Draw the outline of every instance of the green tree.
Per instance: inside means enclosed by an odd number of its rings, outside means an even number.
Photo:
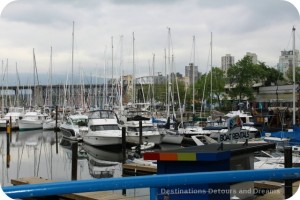
[[[286,74],[290,83],[294,82],[293,81],[293,68],[291,67],[289,67]],[[299,84],[300,82],[300,67],[295,67],[295,82]]]
[[[284,81],[283,74],[276,69],[271,67],[266,66],[264,62],[259,62],[258,66],[257,64],[257,69],[260,76],[260,81],[264,82],[264,85],[267,86],[271,86],[273,84],[277,85],[278,80],[279,81]]]
[[[260,70],[257,66],[252,63],[252,61],[251,57],[247,56],[246,56],[241,60],[239,61],[235,64],[230,67],[227,72],[228,83],[229,83],[231,87],[229,91],[229,94],[232,99],[236,99],[240,101],[245,97],[246,97],[251,100],[254,99],[253,91],[252,87],[254,82],[261,79],[264,76],[259,73],[263,71],[264,70]]]

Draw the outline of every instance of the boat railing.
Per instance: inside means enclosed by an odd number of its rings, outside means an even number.
[[[150,188],[150,200],[156,199],[159,192],[157,188],[162,188],[176,186],[176,187],[199,184],[220,184],[253,181],[258,181],[267,180],[271,181],[299,179],[300,177],[300,168],[283,168],[281,169],[270,169],[248,170],[221,171],[209,172],[184,173],[174,174],[150,175],[130,177],[114,178],[109,178],[86,180],[71,181],[34,184],[30,185],[30,184],[15,186],[7,186],[2,188],[5,193],[11,198],[24,198],[43,197],[47,196],[77,193],[102,191],[142,188]]]

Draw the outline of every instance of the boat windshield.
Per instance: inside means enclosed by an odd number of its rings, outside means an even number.
[[[95,111],[90,113],[89,116],[90,119],[115,119],[116,117],[114,113],[114,112],[107,110],[98,110],[100,111]]]
[[[88,120],[86,119],[73,119],[72,121],[74,125],[83,126],[87,126],[88,122]]]
[[[110,124],[108,125],[91,125],[90,128],[92,131],[96,131],[111,130],[120,130],[119,126],[118,125]]]

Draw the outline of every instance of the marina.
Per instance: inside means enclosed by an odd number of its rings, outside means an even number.
[[[35,131],[12,131],[11,136],[9,160],[5,154],[6,144],[6,131],[1,132],[1,154],[2,158],[1,165],[1,186],[7,186],[14,185],[20,180],[29,178],[28,183],[34,183],[38,177],[44,180],[66,181],[71,180],[83,180],[110,178],[118,178],[126,176],[135,176],[157,174],[156,164],[152,166],[148,163],[144,161],[122,164],[124,161],[122,150],[120,146],[102,147],[98,147],[87,144],[82,141],[78,143],[77,164],[77,173],[74,179],[72,162],[72,140],[66,140],[61,132],[57,133],[53,131],[33,130]],[[143,153],[174,151],[178,152],[180,148],[184,151],[181,145],[164,144],[162,143]],[[129,198],[149,199],[149,189],[128,189],[125,196]],[[266,187],[272,190],[277,189],[281,183],[274,184],[265,182],[262,187],[262,182],[254,182],[255,188],[259,188]],[[119,199],[118,195],[122,195],[122,190],[115,190],[112,195],[110,191],[97,196],[107,195],[111,195],[116,199]],[[169,160],[173,158],[171,155],[164,158]],[[127,148],[127,152],[132,152],[132,148]],[[190,155],[186,158],[182,157],[184,160],[192,158]],[[131,157],[128,153],[125,157]],[[194,148],[197,146],[194,144]]]
[[[43,1],[36,3],[29,1],[15,1],[6,6],[1,15],[2,62],[0,104],[0,186],[9,197],[19,199],[112,200],[116,199],[163,200],[201,199],[252,200],[288,199],[295,193],[300,183],[300,76],[300,60],[296,29],[299,25],[298,14],[283,2],[261,2],[257,1],[213,2],[208,0],[168,1],[107,1]]]

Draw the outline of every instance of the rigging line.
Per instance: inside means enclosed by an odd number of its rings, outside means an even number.
[[[299,32],[295,32],[295,37],[296,35],[299,40],[300,40],[300,36]]]
[[[289,39],[288,43],[286,47],[286,49],[288,49],[290,44],[293,33],[293,31],[292,31],[290,36]]]
[[[202,117],[203,107],[204,99],[205,99],[204,97],[206,89],[206,85],[208,72],[210,54],[211,47],[210,46],[207,60],[206,72],[204,81],[204,85],[202,94],[201,109],[200,113],[200,117]]]
[[[183,121],[183,114],[181,105],[180,94],[178,83],[178,79],[176,75],[175,77],[175,80],[177,92],[178,104],[179,104],[180,116],[181,121]],[[176,65],[174,59],[173,60],[174,69],[176,70]],[[174,114],[176,114],[175,111]]]

